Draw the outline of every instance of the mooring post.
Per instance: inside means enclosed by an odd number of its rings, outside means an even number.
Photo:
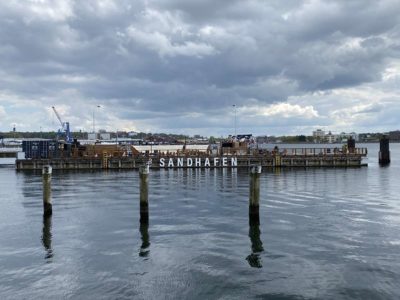
[[[43,188],[43,200],[44,216],[48,216],[52,215],[51,191],[51,186],[52,168],[50,165],[45,165],[42,170]]]
[[[148,199],[148,184],[149,178],[148,180],[149,172],[149,165],[143,165],[139,167],[140,185],[140,223],[143,224],[148,224],[149,220]]]
[[[385,134],[380,140],[379,162],[379,164],[384,165],[389,164],[390,162],[390,154],[389,143],[389,139]]]
[[[259,209],[260,187],[260,176],[262,168],[261,165],[253,165],[250,169],[250,174],[249,197],[249,221],[250,225],[260,224],[259,223]]]

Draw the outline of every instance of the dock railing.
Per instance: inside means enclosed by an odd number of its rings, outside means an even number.
[[[317,156],[336,155],[340,155],[353,154],[360,155],[364,156],[367,155],[367,148],[355,148],[351,149],[329,148],[287,148],[289,149],[278,150],[281,155],[310,156]]]
[[[366,156],[368,153],[367,148],[355,148],[351,149],[331,148],[286,148],[284,149],[259,149],[254,152],[260,155],[269,155],[273,156],[277,155],[286,156],[333,156],[337,155],[341,156],[346,155],[353,155]]]
[[[368,153],[367,148],[359,148],[345,149],[334,147],[336,148],[286,148],[278,149],[274,148],[264,149],[248,149],[248,153],[244,154],[240,152],[231,151],[217,154],[213,154],[199,151],[175,152],[159,152],[155,153],[139,154],[139,157],[148,157],[152,158],[169,157],[194,157],[192,156],[200,157],[237,156],[266,157],[271,157],[279,155],[283,157],[288,156],[308,157],[313,156],[325,157],[334,156],[349,156],[353,155],[358,156],[367,156]]]

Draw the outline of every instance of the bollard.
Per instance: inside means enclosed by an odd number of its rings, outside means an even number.
[[[390,154],[389,143],[389,139],[388,137],[384,135],[380,140],[379,162],[379,164],[384,165],[389,164],[390,162]]]
[[[52,167],[49,165],[43,167],[42,171],[43,187],[43,200],[44,216],[48,216],[52,215],[51,191],[51,185]]]
[[[253,165],[250,169],[250,179],[249,202],[249,222],[251,226],[259,224],[259,208],[260,186],[260,179],[261,169],[262,171],[261,165]]]
[[[149,220],[148,199],[148,184],[149,178],[148,180],[149,172],[149,165],[142,165],[144,166],[140,166],[139,170],[140,182],[140,223],[143,224],[148,224]]]

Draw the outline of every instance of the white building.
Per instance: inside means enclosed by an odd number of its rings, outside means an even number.
[[[325,131],[321,130],[323,129],[318,129],[315,131],[313,131],[313,135],[314,141],[324,141],[325,135]]]
[[[343,132],[338,136],[340,136],[340,140],[343,142],[346,142],[350,137],[356,141],[357,143],[359,140],[359,136],[358,134],[354,132],[348,133]]]
[[[339,142],[339,136],[336,134],[332,134],[329,130],[329,133],[325,135],[325,141],[328,143],[335,143]]]
[[[97,133],[88,133],[88,140],[97,140]]]
[[[110,137],[110,133],[100,133],[100,139],[103,140],[110,140],[111,136]]]
[[[315,142],[337,143],[346,143],[347,141],[350,137],[356,141],[357,143],[359,140],[359,136],[357,133],[353,132],[347,133],[343,132],[339,134],[333,134],[330,130],[326,135],[325,133],[322,129],[318,129],[314,131],[313,132],[314,143]]]

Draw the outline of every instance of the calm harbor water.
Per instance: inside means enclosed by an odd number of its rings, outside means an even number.
[[[369,166],[364,168],[328,169],[263,170],[261,177],[260,227],[248,227],[248,170],[168,170],[152,171],[150,177],[150,223],[148,227],[139,225],[139,184],[137,171],[111,172],[53,172],[53,216],[45,220],[42,215],[41,174],[16,172],[13,168],[0,168],[0,299],[293,299],[400,299],[400,184],[400,144],[391,144],[392,162],[389,167],[380,168],[377,162],[378,145],[372,143],[369,147]]]

